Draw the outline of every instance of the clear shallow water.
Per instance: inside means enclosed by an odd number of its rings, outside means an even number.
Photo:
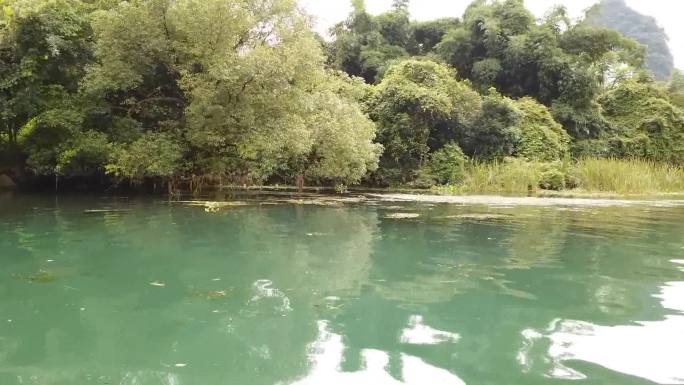
[[[166,203],[160,200],[83,197],[0,197],[0,384],[239,385],[562,384],[684,384],[684,207],[504,207],[392,202],[348,203],[338,206],[253,204],[212,213],[198,207]],[[128,212],[85,214],[83,210],[106,208],[132,209]]]

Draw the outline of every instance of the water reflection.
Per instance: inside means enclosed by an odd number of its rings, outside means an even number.
[[[139,371],[137,372],[127,372],[124,376],[119,385],[181,385],[181,382],[177,374],[158,371]]]
[[[535,385],[549,383],[549,378],[585,378],[596,383],[645,384],[639,377],[606,378],[618,371],[653,380],[676,382],[681,375],[670,357],[682,356],[681,319],[684,274],[670,260],[683,254],[684,213],[681,209],[492,207],[437,205],[315,207],[302,205],[246,206],[214,213],[152,201],[31,201],[0,209],[0,384],[42,384],[55,372],[53,384],[90,385],[100,376],[117,385],[223,384],[227,382],[248,385],[298,384],[516,384]],[[84,215],[82,210],[104,206],[132,208],[127,214]],[[43,283],[13,278],[34,276],[48,270],[57,279]],[[384,219],[391,212],[421,213],[419,218]],[[639,368],[639,357],[661,361],[648,369]]]
[[[401,334],[400,341],[406,344],[429,345],[434,345],[446,342],[456,342],[461,338],[459,334],[435,329],[425,324],[422,316],[418,315],[414,315],[410,317],[408,327],[404,329]]]
[[[311,368],[309,374],[303,378],[291,383],[291,385],[347,385],[351,384],[360,385],[423,385],[427,384],[444,385],[466,385],[460,378],[446,370],[432,366],[421,359],[404,353],[400,354],[401,374],[401,379],[393,378],[387,369],[390,362],[390,357],[386,352],[374,349],[363,349],[360,353],[362,357],[362,369],[352,372],[345,372],[340,369],[343,359],[345,348],[341,335],[331,332],[327,321],[318,321],[318,336],[315,342],[311,344],[309,357]]]
[[[547,377],[563,379],[587,379],[585,374],[568,366],[574,360],[590,362],[615,371],[639,377],[661,384],[684,384],[684,367],[681,362],[684,355],[684,288],[684,282],[671,282],[662,286],[660,292],[652,297],[660,299],[662,306],[667,309],[676,310],[677,314],[665,315],[663,320],[635,322],[631,325],[603,326],[584,321],[555,319],[543,333],[529,328],[522,332],[523,346],[516,357],[526,372],[543,372]]]

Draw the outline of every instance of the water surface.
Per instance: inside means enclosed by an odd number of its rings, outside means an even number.
[[[684,205],[554,206],[520,206],[414,203],[380,201],[315,204],[280,203],[264,200],[217,211],[158,199],[86,197],[0,196],[0,384],[82,385],[89,384],[134,385],[300,385],[601,384],[684,384]],[[83,213],[93,209],[117,209],[126,211]]]

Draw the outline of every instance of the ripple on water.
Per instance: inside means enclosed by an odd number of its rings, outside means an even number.
[[[375,349],[363,349],[361,353],[363,364],[361,370],[352,372],[344,372],[340,369],[345,349],[342,336],[329,330],[329,323],[325,321],[318,321],[318,335],[316,341],[311,344],[309,356],[311,368],[308,374],[302,378],[290,383],[289,385],[385,385],[424,385],[428,384],[451,385],[465,385],[464,381],[454,374],[446,370],[430,365],[420,358],[406,354],[400,354],[401,370],[401,381],[391,376],[387,368],[389,364],[389,356],[386,352]]]
[[[680,314],[665,316],[663,320],[636,322],[631,325],[604,326],[580,320],[560,319],[554,320],[544,332],[526,328],[522,333],[523,343],[517,357],[525,372],[542,372],[548,377],[562,379],[587,379],[585,374],[566,365],[567,361],[578,360],[593,363],[618,372],[646,379],[661,384],[684,384],[684,367],[682,359],[684,350],[684,282],[672,282],[661,287],[661,292],[653,297],[660,299],[664,308],[675,310]]]

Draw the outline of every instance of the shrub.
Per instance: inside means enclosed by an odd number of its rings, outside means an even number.
[[[566,184],[566,174],[558,167],[554,164],[544,166],[540,174],[540,178],[538,186],[543,189],[550,190],[561,190],[565,188]]]
[[[502,159],[513,154],[521,138],[519,124],[521,117],[521,113],[515,106],[515,102],[509,98],[501,96],[495,89],[491,88],[483,99],[481,112],[473,123],[465,128],[461,144],[467,155],[482,160]]]
[[[524,97],[516,101],[516,106],[521,112],[522,117],[519,123],[521,138],[520,142],[516,147],[515,155],[529,160],[548,161],[562,160],[568,156],[570,137],[560,124],[556,122],[548,109],[543,105],[528,97]]]
[[[467,159],[460,147],[456,143],[450,142],[441,149],[433,153],[430,158],[429,167],[430,173],[438,184],[453,184],[458,183],[462,180],[465,170]]]
[[[666,91],[654,83],[630,80],[622,82],[619,86],[603,95],[599,100],[604,109],[604,116],[615,126],[615,133],[610,139],[612,152],[611,156],[626,157],[641,157],[657,161],[684,164],[684,115],[680,109],[670,103]]]

